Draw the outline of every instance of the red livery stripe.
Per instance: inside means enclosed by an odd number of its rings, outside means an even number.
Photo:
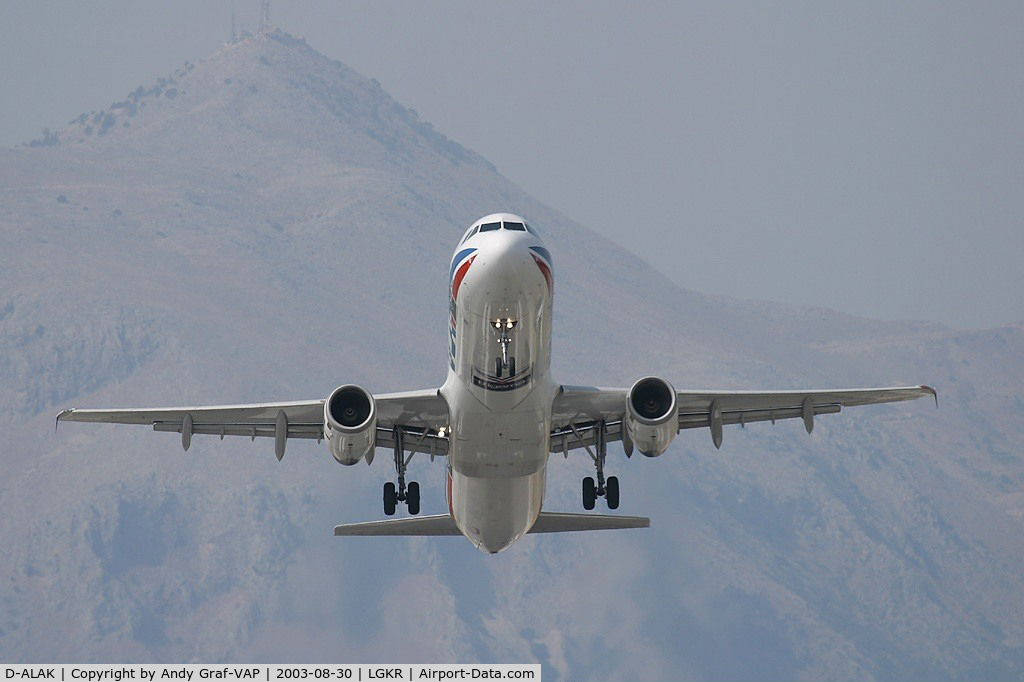
[[[463,280],[469,268],[472,264],[476,257],[475,253],[473,256],[468,259],[465,263],[460,266],[455,274],[452,285],[452,296],[453,300],[457,300],[458,291]]]
[[[544,261],[535,254],[531,254],[538,267],[541,271],[548,285],[549,293],[553,293],[553,277],[550,269]]]

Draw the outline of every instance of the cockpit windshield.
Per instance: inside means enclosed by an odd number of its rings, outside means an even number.
[[[464,237],[461,243],[464,243],[478,233],[501,230],[502,229],[514,231],[525,231],[539,238],[537,232],[526,223],[515,221],[497,222],[485,223],[475,227],[468,231]]]

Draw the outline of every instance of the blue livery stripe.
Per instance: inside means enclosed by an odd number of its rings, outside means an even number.
[[[478,250],[475,248],[467,248],[457,253],[453,258],[450,269],[449,282],[451,283],[457,268],[466,257],[467,257]]]
[[[546,261],[549,266],[553,268],[553,261],[550,252],[546,248],[537,246],[531,246],[530,249],[535,252],[542,257]]]

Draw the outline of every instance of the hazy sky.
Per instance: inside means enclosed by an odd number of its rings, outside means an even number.
[[[491,159],[503,174],[546,203],[636,252],[681,285],[698,291],[823,306],[871,317],[927,319],[963,327],[990,326],[1024,319],[1024,3],[826,3],[426,2],[275,0],[271,22],[380,82],[390,93],[450,137]],[[259,0],[98,1],[86,3],[4,0],[0,7],[0,145],[11,146],[36,138],[44,127],[59,128],[81,112],[96,110],[218,48],[229,36],[232,10],[239,26],[257,26]]]

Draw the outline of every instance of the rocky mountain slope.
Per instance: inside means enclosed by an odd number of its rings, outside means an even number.
[[[712,297],[680,290],[639,260],[521,192],[485,160],[441,134],[369,80],[280,31],[229,46],[23,147],[0,152],[0,430],[2,434],[0,659],[7,661],[540,661],[547,679],[777,679],[1018,678],[1024,675],[1024,466],[1022,460],[1024,325],[964,332],[919,322],[875,322],[828,311]],[[623,513],[651,515],[649,531],[529,538],[497,557],[484,557],[463,540],[335,539],[330,531],[337,522],[376,518],[388,466],[339,468],[321,445],[292,442],[280,464],[267,443],[197,437],[186,454],[175,437],[142,429],[71,424],[53,433],[53,414],[63,407],[235,402],[320,397],[345,381],[379,392],[440,385],[445,372],[446,260],[466,225],[495,209],[519,212],[539,227],[556,261],[554,369],[563,382],[621,385],[652,371],[683,387],[778,388],[932,383],[940,390],[940,408],[921,402],[856,410],[819,420],[811,437],[789,422],[728,430],[720,452],[703,432],[685,432],[660,460],[614,458],[609,467],[623,482]],[[552,459],[547,508],[576,511],[586,458]],[[443,511],[442,466],[414,459],[413,473],[424,485],[424,513]]]

